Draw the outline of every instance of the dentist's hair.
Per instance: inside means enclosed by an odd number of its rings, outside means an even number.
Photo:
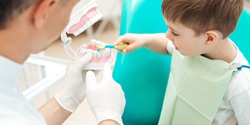
[[[37,3],[43,0],[0,0],[0,30],[5,28],[8,22],[14,19],[20,14],[23,12],[32,5]],[[60,2],[62,5],[69,1],[70,0],[60,0]]]
[[[237,25],[238,20],[243,10],[244,6],[244,0],[163,0],[162,5],[162,13],[165,19],[170,22],[179,23],[193,30],[197,36],[209,30],[215,30],[219,31],[223,34],[223,38],[225,38],[229,36],[235,29]]]

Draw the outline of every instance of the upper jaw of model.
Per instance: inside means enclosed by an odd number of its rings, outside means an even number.
[[[101,15],[102,14],[99,14],[96,7],[93,7],[95,8],[90,9],[87,13],[80,18],[79,22],[77,22],[70,27],[69,28],[67,31],[68,34],[74,34],[76,36],[78,35],[87,29],[87,28],[91,26],[100,19]]]
[[[82,0],[78,3],[77,3],[75,7],[73,8],[69,23],[66,28],[66,32],[69,34],[74,34],[76,36],[83,32],[84,31],[98,21],[102,16],[102,14],[98,11],[97,6],[97,5],[94,1],[94,0],[91,1],[87,0]]]

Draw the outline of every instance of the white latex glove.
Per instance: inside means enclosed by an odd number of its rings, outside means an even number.
[[[77,59],[72,62],[68,64],[67,70],[64,82],[64,86],[62,90],[58,92],[55,96],[55,98],[60,105],[65,109],[71,112],[74,112],[78,106],[84,99],[86,96],[86,90],[85,79],[86,73],[87,71],[82,70],[82,66],[83,67],[89,63],[92,58],[92,54],[89,53],[79,59]]]
[[[106,64],[104,67],[103,74],[103,78],[100,83],[96,83],[96,78],[94,72],[90,71],[87,72],[86,77],[86,81],[87,91],[86,89],[88,103],[98,122],[99,123],[104,120],[110,119],[115,121],[121,125],[123,125],[121,117],[123,113],[125,105],[125,98],[124,93],[120,85],[113,80],[111,70],[109,64]]]

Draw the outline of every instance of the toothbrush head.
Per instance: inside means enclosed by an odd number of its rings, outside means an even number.
[[[97,46],[97,51],[104,50],[106,48],[111,48],[109,49],[115,48],[115,46],[110,44],[111,45],[101,45]]]
[[[100,45],[98,46],[97,47],[97,51],[104,50],[105,48],[105,46],[104,45]]]
[[[129,45],[125,43],[121,43],[116,45],[110,45],[112,44],[108,45],[101,45],[97,46],[97,51],[104,50],[105,48],[109,48],[114,49],[121,51],[122,50],[127,46]]]

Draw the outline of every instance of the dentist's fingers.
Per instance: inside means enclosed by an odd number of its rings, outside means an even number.
[[[107,63],[104,65],[103,74],[103,79],[112,79],[112,74],[111,67],[109,63]]]
[[[82,68],[88,64],[91,60],[93,55],[91,54],[93,53],[88,53],[86,54],[82,57],[78,59],[77,59],[73,62],[76,62],[74,64],[75,66],[73,67]]]
[[[86,86],[87,90],[92,88],[96,88],[94,87],[97,86],[96,77],[94,72],[92,71],[88,71],[86,74]]]

